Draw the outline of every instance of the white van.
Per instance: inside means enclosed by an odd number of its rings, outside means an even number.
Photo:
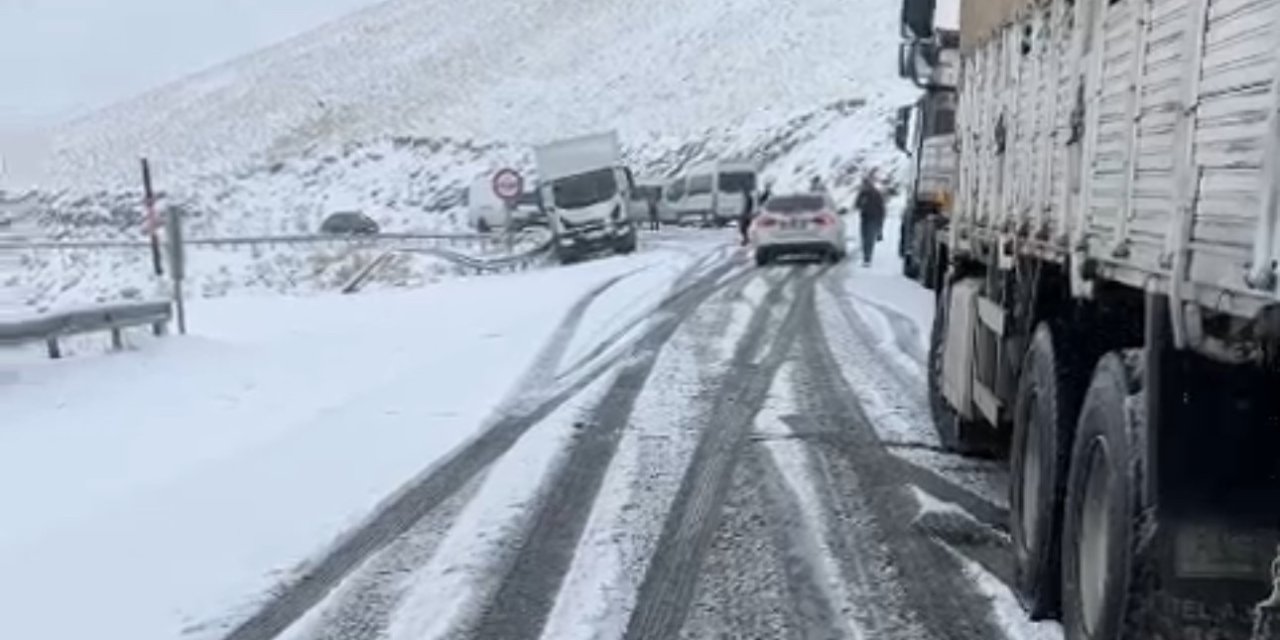
[[[744,192],[754,198],[758,190],[758,172],[754,164],[743,162],[713,162],[694,166],[683,176],[674,180],[668,187],[668,202],[681,224],[692,224],[725,226],[735,223],[744,208]]]
[[[665,184],[661,180],[649,178],[637,178],[634,189],[631,194],[631,220],[645,224],[649,223],[649,205],[650,199],[656,202],[660,221],[664,219],[663,212],[666,208],[665,191]]]
[[[506,223],[505,203],[493,193],[492,178],[488,173],[474,179],[468,191],[468,218],[470,226],[479,231],[484,232],[503,227]]]
[[[666,224],[684,224],[688,221],[681,216],[679,205],[684,196],[687,179],[685,176],[679,176],[672,179],[666,186],[664,196],[664,205],[660,210],[660,220]]]
[[[730,224],[736,221],[745,207],[744,196],[753,198],[757,197],[759,185],[758,171],[754,164],[743,162],[721,162],[716,165],[715,176],[714,218],[721,224]]]
[[[676,203],[677,215],[681,224],[697,224],[708,226],[715,223],[714,216],[715,182],[715,163],[705,163],[691,168],[686,174],[683,197]]]

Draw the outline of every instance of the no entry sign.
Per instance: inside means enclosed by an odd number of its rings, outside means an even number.
[[[492,182],[493,192],[498,198],[509,201],[514,201],[523,193],[523,178],[515,169],[505,168],[498,171],[493,177]]]

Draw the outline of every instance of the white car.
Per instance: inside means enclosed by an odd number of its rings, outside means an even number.
[[[763,206],[751,225],[750,236],[755,251],[756,263],[762,267],[782,257],[805,256],[832,262],[843,260],[847,253],[847,239],[846,222],[827,194],[803,194],[773,195]]]

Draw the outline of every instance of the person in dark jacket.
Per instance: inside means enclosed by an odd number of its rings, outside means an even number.
[[[860,213],[860,231],[864,266],[870,266],[872,259],[875,245],[882,237],[885,214],[885,205],[883,195],[875,184],[875,175],[873,171],[865,177],[856,198],[855,207]]]
[[[749,230],[754,212],[754,199],[752,191],[748,188],[744,188],[742,192],[743,200],[743,206],[739,216],[738,224],[743,246],[749,244]]]
[[[656,231],[660,230],[661,224],[658,208],[658,203],[657,196],[651,193],[646,198],[651,231]]]

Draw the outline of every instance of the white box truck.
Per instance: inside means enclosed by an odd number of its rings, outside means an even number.
[[[636,230],[630,210],[632,204],[630,194],[635,188],[631,171],[623,165],[621,151],[616,133],[610,132],[557,141],[536,147],[535,154],[540,190],[554,236],[555,253],[562,263],[570,263],[603,251],[630,253],[637,248]]]
[[[934,419],[947,448],[1008,457],[1014,588],[1033,617],[1061,617],[1067,640],[1210,639],[1279,638],[1276,545],[1280,537],[1280,49],[1280,0],[961,0],[956,141],[959,151],[948,223],[937,237],[930,278],[938,297],[927,374]],[[903,0],[904,34],[927,42],[936,0]]]

